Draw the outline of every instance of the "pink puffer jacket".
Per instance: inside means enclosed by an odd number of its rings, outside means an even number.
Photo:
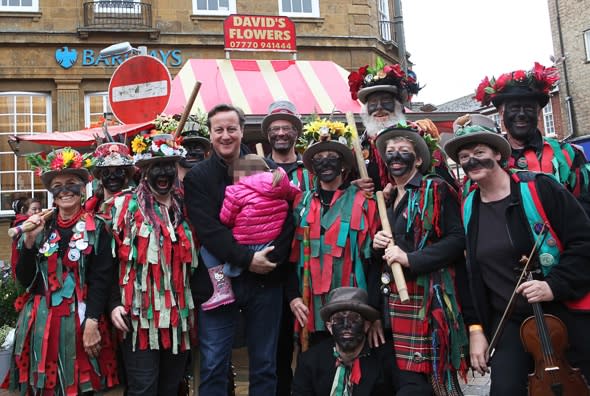
[[[285,175],[276,187],[272,187],[273,174],[269,172],[264,172],[241,178],[237,183],[227,187],[225,191],[225,197],[220,214],[220,221],[233,230],[234,239],[244,245],[268,243],[276,238],[280,233],[285,220],[290,210],[288,201],[292,201],[300,191],[298,187],[292,184],[282,168],[277,169]]]

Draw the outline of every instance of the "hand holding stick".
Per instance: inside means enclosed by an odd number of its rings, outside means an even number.
[[[402,303],[409,301],[409,297],[406,283],[402,268],[400,264],[395,261],[391,266],[391,268],[395,283]],[[385,202],[382,191],[378,191],[376,194],[378,209],[382,225],[383,231],[388,232],[392,237],[391,245],[396,244],[393,240],[393,234],[388,220]]]
[[[8,237],[14,238],[18,236],[23,233],[29,232],[35,229],[38,225],[30,221],[25,220],[21,225],[14,227],[8,229]],[[41,212],[40,216],[44,221],[48,221],[54,213],[54,208],[50,208]]]

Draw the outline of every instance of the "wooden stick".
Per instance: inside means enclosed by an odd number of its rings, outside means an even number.
[[[262,143],[256,143],[256,145],[255,146],[257,155],[261,157],[264,157],[264,152]]]
[[[307,225],[303,230],[303,241],[304,269],[303,278],[302,297],[304,305],[309,309],[311,297],[310,280],[310,271],[309,264],[311,252],[310,249],[310,230]],[[309,347],[309,322],[301,330],[301,349],[304,353]]]
[[[390,265],[395,283],[402,303],[409,301],[409,297],[406,283],[402,268],[400,264],[395,262]],[[376,194],[378,209],[382,225],[383,231],[388,232],[392,237],[392,241],[390,242],[390,246],[395,244],[395,241],[393,239],[393,233],[387,215],[386,207],[384,197],[382,191],[378,191]]]
[[[25,232],[29,232],[35,229],[38,225],[26,219],[21,225],[14,227],[8,229],[8,237],[14,238]],[[41,218],[46,221],[50,219],[54,212],[54,208],[50,208],[41,212]]]
[[[177,128],[174,135],[175,139],[179,137],[183,129],[190,112],[195,101],[201,86],[201,82],[197,80],[194,86],[191,94],[187,102],[180,120]]]
[[[360,143],[355,121],[354,116],[352,112],[347,112],[346,114],[348,125],[351,130],[352,134],[352,144],[359,172],[360,177],[364,179],[369,178],[366,165],[365,160],[363,156],[361,144]]]

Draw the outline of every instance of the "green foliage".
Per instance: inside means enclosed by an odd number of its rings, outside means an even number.
[[[6,338],[6,337],[13,328],[13,327],[10,326],[6,324],[0,327],[0,348],[4,342]]]
[[[15,327],[18,315],[14,307],[14,301],[24,291],[22,287],[16,283],[8,273],[5,273],[0,280],[0,326],[9,325],[7,326]]]

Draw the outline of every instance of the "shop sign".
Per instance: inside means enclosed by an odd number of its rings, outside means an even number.
[[[295,25],[288,17],[282,16],[238,15],[229,15],[224,22],[225,51],[267,51],[296,52],[296,44]]]
[[[57,63],[64,69],[68,69],[75,65],[79,61],[81,66],[85,67],[100,66],[117,66],[121,64],[130,57],[130,54],[120,55],[122,56],[104,57],[100,56],[99,52],[92,49],[76,49],[65,46],[55,50],[55,58]],[[177,67],[182,66],[183,62],[181,50],[177,49],[167,50],[155,49],[147,52],[151,56],[157,58],[168,67]]]

